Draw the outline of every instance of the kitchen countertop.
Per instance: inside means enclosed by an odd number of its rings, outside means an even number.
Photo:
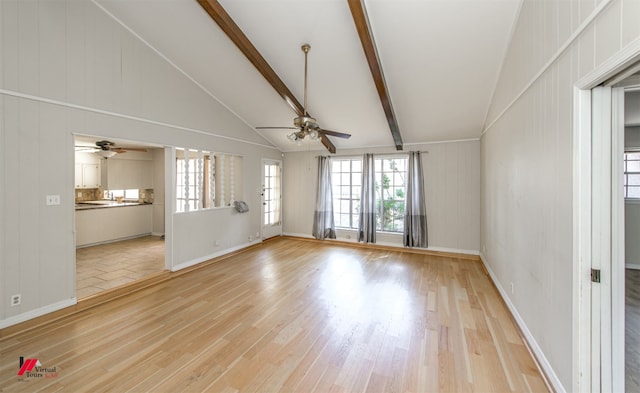
[[[75,210],[83,210],[98,209],[120,207],[132,206],[147,205],[151,205],[151,203],[137,202],[125,202],[119,203],[115,201],[102,200],[98,201],[87,201],[79,202],[75,204]]]

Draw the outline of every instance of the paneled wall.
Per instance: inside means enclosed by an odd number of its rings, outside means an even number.
[[[572,169],[573,95],[575,82],[630,44],[635,46],[640,38],[640,2],[635,0],[597,1],[534,1],[524,0],[481,140],[481,185],[482,193],[481,216],[481,246],[482,256],[533,343],[556,388],[560,390],[573,390],[572,366],[577,354],[573,353],[572,299],[573,295],[572,258]]]
[[[167,218],[168,228],[161,223],[154,223],[154,230],[174,234],[166,239],[175,268],[180,263],[194,263],[212,255],[249,244],[249,236],[260,230],[259,197],[260,175],[261,158],[280,158],[280,153],[232,114],[91,2],[78,0],[22,1],[3,0],[0,6],[0,328],[75,303],[74,194],[74,162],[73,133],[145,142],[160,146],[176,146],[225,152],[245,156],[244,198],[253,209],[241,218],[224,209],[205,213],[194,212],[177,219],[173,213]],[[46,195],[60,195],[61,205],[45,206]],[[22,304],[14,307],[9,306],[10,295],[22,294]],[[223,229],[236,235],[220,238],[216,244],[212,236]],[[203,244],[193,244],[202,238],[208,240]]]
[[[478,254],[479,250],[480,168],[480,157],[479,140],[404,146],[406,151],[410,150],[427,151],[423,156],[423,163],[429,237],[429,249]],[[312,151],[311,152],[285,153],[283,194],[284,204],[284,233],[311,237],[316,196],[317,166],[317,156],[324,152]],[[380,234],[376,237],[378,243],[403,247],[402,235]],[[338,240],[357,241],[357,231],[346,230],[337,230]],[[354,156],[361,157],[365,151],[359,149],[339,150],[339,156]],[[399,153],[393,149],[370,149],[366,151],[380,154]]]

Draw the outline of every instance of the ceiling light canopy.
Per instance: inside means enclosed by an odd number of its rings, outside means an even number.
[[[106,159],[107,159],[117,154],[117,152],[110,150],[99,150],[94,153]]]

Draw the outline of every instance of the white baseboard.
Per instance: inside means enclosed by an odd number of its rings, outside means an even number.
[[[7,327],[39,317],[44,315],[67,307],[72,306],[77,304],[77,297],[72,298],[61,301],[42,307],[17,315],[10,317],[0,321],[0,329],[3,329]]]
[[[564,393],[566,391],[558,377],[528,328],[504,289],[486,261],[485,257],[480,253],[480,258],[483,264],[490,276],[492,280],[519,327],[528,345],[535,356],[540,366],[543,370],[550,384],[555,392]]]
[[[134,235],[130,236],[103,241],[92,243],[85,244],[76,246],[77,249],[90,247],[99,245],[103,245],[122,241],[134,239],[149,236],[154,234],[150,232],[151,233],[146,233]]]
[[[627,263],[625,266],[626,269],[640,270],[640,264]]]
[[[312,235],[308,234],[299,233],[283,232],[283,235],[286,236],[298,237],[305,238],[314,238]]]
[[[261,243],[262,241],[260,238],[251,242],[240,244],[240,245],[225,249],[218,252],[214,253],[188,261],[184,262],[172,267],[171,271],[175,272],[207,261],[211,259],[216,258],[223,255],[246,248],[253,245]]]
[[[471,250],[451,248],[441,247],[430,247],[424,248],[414,247],[414,249],[441,252],[460,254],[474,255],[479,256],[480,254],[479,250]],[[373,244],[385,246],[394,247],[401,249],[405,248],[401,240],[399,243],[391,242],[377,242]],[[357,236],[349,238],[341,237],[334,239],[325,239],[329,241],[334,240],[345,242],[358,243]],[[289,236],[305,238],[315,238],[309,234],[291,233],[284,233],[284,235]]]

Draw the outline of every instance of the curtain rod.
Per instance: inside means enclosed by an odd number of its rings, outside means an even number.
[[[337,158],[356,157],[361,156],[365,153],[359,153],[361,154],[340,155],[329,155],[329,157],[333,158]],[[373,153],[375,157],[376,156],[395,156],[402,155],[408,153],[408,151],[404,153]],[[422,153],[427,154],[430,152],[425,150],[426,151],[416,151]],[[314,156],[317,157],[321,157],[318,155]]]

